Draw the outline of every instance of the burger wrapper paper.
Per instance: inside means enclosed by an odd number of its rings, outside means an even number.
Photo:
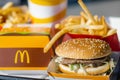
[[[115,51],[120,52],[120,43],[118,38],[118,34],[116,33],[112,35],[105,37],[93,35],[89,35],[79,34],[74,34],[66,33],[66,34],[59,38],[56,42],[53,47],[55,48],[56,46],[62,42],[70,39],[79,38],[91,38],[100,39],[105,41],[109,43],[109,44],[112,49],[112,51],[113,51],[117,52]],[[55,37],[53,36],[60,30],[58,30],[53,27],[51,29],[51,37]]]
[[[56,64],[55,61],[56,57],[53,58],[49,64],[47,71],[50,76],[50,79],[61,80],[76,80],[80,79],[85,80],[118,80],[118,78],[120,70],[120,54],[118,53],[112,53],[111,58],[113,58],[115,63],[116,63],[115,67],[112,72],[108,75],[102,76],[104,75],[94,76],[90,75],[84,76],[76,74],[68,74],[60,72],[59,69],[57,62]]]

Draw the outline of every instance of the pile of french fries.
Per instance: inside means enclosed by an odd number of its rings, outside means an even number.
[[[23,23],[27,23],[29,19],[29,13],[28,12],[24,12],[22,9],[22,8],[14,6],[13,7],[13,3],[11,2],[6,3],[1,9],[0,7],[0,24],[3,24],[7,26],[7,24],[10,28],[11,27],[15,24]]]
[[[51,40],[46,46],[44,49],[45,54],[49,49],[50,49],[57,39],[59,39],[62,35],[66,33],[79,34],[94,35],[103,36],[101,37],[106,37],[111,35],[115,33],[116,33],[116,29],[111,29],[107,23],[106,24],[105,17],[103,16],[99,18],[97,15],[93,16],[90,12],[86,6],[83,2],[82,0],[78,0],[79,5],[82,7],[83,11],[82,13],[81,11],[79,16],[70,16],[65,19],[59,23],[55,25],[56,30],[57,29],[61,29],[60,30]]]
[[[57,29],[61,29],[61,30],[68,27],[68,29],[72,27],[75,29],[73,29],[68,33],[83,34],[92,35],[96,35],[105,37],[113,34],[116,33],[116,29],[110,29],[109,25],[106,23],[105,18],[104,16],[103,16],[99,18],[97,15],[93,16],[91,14],[87,8],[85,6],[82,1],[83,0],[79,0],[79,4],[84,7],[82,7],[84,11],[85,12],[80,12],[80,16],[70,16],[65,19],[59,23],[55,25],[56,30]]]

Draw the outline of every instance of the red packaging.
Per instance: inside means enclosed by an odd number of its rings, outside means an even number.
[[[75,38],[91,38],[100,39],[105,41],[109,43],[109,44],[112,49],[112,51],[116,51],[119,52],[120,50],[120,43],[118,39],[117,33],[114,34],[110,36],[105,37],[93,35],[89,35],[79,34],[75,34],[67,33],[64,35],[60,38],[59,37],[59,41],[58,39],[53,47],[55,47],[60,43],[62,42],[60,41],[64,41]],[[60,30],[57,30],[53,27],[52,26],[51,33],[51,38]]]

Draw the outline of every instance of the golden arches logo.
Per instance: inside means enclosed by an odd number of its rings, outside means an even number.
[[[30,62],[30,60],[29,55],[27,50],[21,51],[22,50],[18,50],[15,55],[14,63],[17,64],[18,62],[18,55],[20,58],[21,63],[25,62],[24,61],[24,57],[26,54],[26,58],[28,65]]]

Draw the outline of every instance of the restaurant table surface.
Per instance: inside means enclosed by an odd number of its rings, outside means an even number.
[[[120,17],[120,0],[98,0],[94,1],[88,2],[86,4],[89,9],[91,12],[91,13],[95,15],[96,14],[100,16],[104,16],[103,15],[106,17]],[[80,8],[79,4],[75,3],[76,4],[70,4],[68,7],[67,12],[67,16],[72,15],[79,15],[80,13],[81,10],[82,12],[81,6]],[[7,78],[0,76],[0,80],[2,79],[3,80],[28,80],[26,79],[20,79],[16,78],[12,79],[5,77]]]

